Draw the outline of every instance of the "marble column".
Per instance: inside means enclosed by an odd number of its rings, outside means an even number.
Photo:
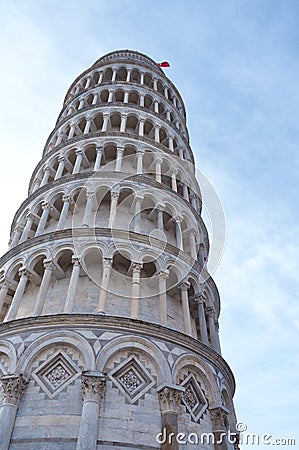
[[[92,105],[96,105],[98,101],[99,96],[98,93],[95,93],[92,101]]]
[[[142,263],[132,263],[132,267],[133,271],[132,276],[132,286],[131,307],[131,318],[138,319],[139,306],[140,294],[140,275],[142,267]]]
[[[199,294],[195,296],[194,301],[197,306],[198,313],[199,327],[200,335],[200,339],[204,344],[209,345],[209,343],[207,331],[207,327],[205,313],[205,303],[203,295]]]
[[[1,450],[8,450],[10,446],[10,442],[12,435],[15,423],[15,421],[20,400],[25,390],[28,382],[21,373],[20,375],[6,375],[1,377],[2,388],[3,392],[3,400],[2,404],[0,408],[0,438]]]
[[[112,266],[112,259],[108,258],[103,258],[103,263],[102,276],[100,290],[98,309],[98,313],[101,314],[106,314],[106,306],[107,296],[109,291],[109,287],[110,277]]]
[[[110,115],[108,114],[103,114],[103,119],[102,130],[100,131],[104,132],[107,132],[108,128]]]
[[[117,71],[116,69],[113,69],[112,77],[111,81],[114,82],[116,81]]]
[[[176,178],[177,174],[177,170],[172,170],[171,173],[171,186],[174,191],[177,192],[177,180]]]
[[[137,155],[137,174],[142,174],[143,172],[143,161],[144,151],[142,150],[138,150]]]
[[[130,80],[132,69],[128,69],[127,72],[126,82],[130,82]]]
[[[72,258],[73,267],[66,298],[64,313],[72,313],[76,295],[80,272],[80,266],[79,259],[75,257]]]
[[[190,197],[192,207],[197,211],[198,209],[197,198],[195,194],[191,194]]]
[[[192,229],[189,229],[189,236],[190,248],[191,256],[193,259],[197,259],[197,255],[196,240],[196,230]]]
[[[120,170],[121,172],[122,160],[124,151],[124,147],[120,146],[118,146],[117,149],[117,153],[116,162],[115,171],[119,172]]]
[[[156,181],[161,183],[161,172],[162,160],[163,162],[162,158],[158,157],[156,159]]]
[[[144,106],[145,95],[144,94],[140,94],[140,97],[139,106],[144,107]]]
[[[4,279],[1,283],[0,286],[0,313],[1,315],[2,308],[5,302],[10,285],[10,284],[8,281]]]
[[[55,180],[59,179],[62,175],[63,171],[65,167],[65,158],[63,156],[59,156],[58,159],[59,163],[54,179]]]
[[[206,254],[205,247],[204,243],[200,243],[199,246],[199,262],[201,266],[201,267],[205,267],[206,261]]]
[[[81,149],[77,149],[75,152],[76,156],[76,160],[73,168],[73,172],[71,173],[75,174],[79,172],[80,170],[83,158],[83,151]]]
[[[155,142],[160,143],[160,127],[159,125],[155,125],[154,132],[155,130]]]
[[[158,205],[157,208],[157,227],[160,231],[164,233],[164,217],[163,219],[164,211],[164,207],[162,205]]]
[[[49,203],[45,203],[41,205],[43,210],[41,217],[36,231],[35,236],[36,237],[42,234],[43,234],[44,230],[46,226],[50,210],[51,206]]]
[[[126,132],[127,115],[127,114],[122,113],[121,116],[120,132]]]
[[[179,287],[181,292],[181,299],[183,314],[184,329],[184,333],[190,336],[192,336],[191,318],[190,313],[190,308],[188,296],[188,290],[190,287],[190,283],[185,281],[185,282],[181,283]]]
[[[7,315],[4,322],[8,321],[13,320],[16,318],[21,301],[28,281],[30,277],[30,275],[29,271],[25,268],[21,268],[19,271],[20,277],[19,283],[18,284]]]
[[[143,197],[141,196],[136,196],[135,199],[135,203],[134,222],[134,232],[139,233],[141,232],[141,207],[143,199]]]
[[[168,146],[169,150],[173,152],[174,150],[174,138],[173,136],[169,136],[169,142]]]
[[[144,136],[144,126],[145,120],[144,118],[140,118],[139,121],[139,127],[138,132],[139,136]]]
[[[90,227],[91,216],[92,212],[93,204],[94,200],[94,196],[95,196],[94,192],[87,192],[86,195],[87,198],[86,203],[85,211],[83,220],[82,227]]]
[[[10,244],[10,248],[13,247],[19,243],[19,241],[24,229],[19,225],[17,225],[14,230],[14,231],[11,243]]]
[[[68,139],[69,139],[73,138],[75,133],[76,125],[73,121],[70,125],[70,131],[69,129]]]
[[[50,168],[45,166],[44,171],[43,177],[41,182],[40,187],[44,186],[47,182],[49,178],[50,174]]]
[[[49,288],[52,275],[53,267],[53,262],[50,260],[44,260],[43,264],[44,266],[44,272],[41,284],[39,288],[39,292],[37,298],[34,308],[33,316],[38,316],[42,314],[43,309]]]
[[[176,217],[173,219],[175,223],[176,233],[176,243],[177,247],[181,250],[183,250],[183,241],[181,225],[182,219],[181,217]]]
[[[89,133],[92,119],[90,116],[87,116],[86,118],[86,122],[85,127],[83,133],[83,134],[87,134]]]
[[[178,416],[180,411],[180,407],[182,395],[185,389],[179,386],[165,384],[157,389],[161,413],[162,423],[162,428],[161,432],[158,436],[158,441],[161,445],[161,450],[179,450],[179,445],[177,441],[178,431]]]
[[[97,146],[96,149],[96,158],[94,167],[94,171],[98,171],[100,169],[102,157],[103,155],[103,147],[101,146]]]
[[[118,200],[119,194],[118,192],[111,192],[111,202],[110,209],[109,224],[109,228],[111,228],[113,223],[117,207]]]
[[[113,90],[109,90],[108,98],[107,102],[109,103],[113,102],[114,91]]]
[[[127,91],[125,91],[124,96],[124,103],[128,103],[129,101],[129,92]]]
[[[96,450],[97,446],[98,432],[100,409],[100,405],[105,393],[105,376],[99,372],[82,372],[82,397],[83,403],[81,417],[78,434],[76,450]]]
[[[63,205],[60,216],[58,224],[57,229],[58,230],[64,229],[68,213],[71,202],[71,197],[69,196],[65,196],[65,194],[62,198]]]
[[[79,103],[78,110],[80,110],[84,108],[85,98],[83,98],[85,97],[81,98]]]
[[[211,343],[212,347],[220,354],[221,354],[220,344],[218,332],[216,324],[216,313],[213,307],[207,307],[206,309],[208,322],[209,326],[210,335]]]
[[[227,425],[226,427],[228,410],[222,406],[214,406],[212,404],[209,408],[212,424],[215,443],[214,448],[216,450],[228,450],[228,443],[226,438],[227,434]]]
[[[166,271],[162,271],[158,274],[159,286],[159,296],[160,316],[160,324],[166,327],[167,323],[167,279],[169,275],[169,270],[164,270]]]

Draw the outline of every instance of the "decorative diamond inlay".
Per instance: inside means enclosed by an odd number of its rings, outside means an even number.
[[[182,398],[182,400],[187,410],[191,415],[194,421],[198,422],[207,407],[207,402],[198,382],[195,378],[193,374],[189,374],[189,375],[180,385],[185,388]]]
[[[135,402],[149,390],[156,382],[148,371],[138,359],[133,355],[113,369],[109,374],[110,379],[112,380],[119,389],[131,403]]]
[[[32,375],[39,385],[43,390],[50,398],[54,397],[73,381],[81,374],[80,370],[74,362],[63,352],[57,351],[52,357],[47,360],[36,369],[35,370]]]

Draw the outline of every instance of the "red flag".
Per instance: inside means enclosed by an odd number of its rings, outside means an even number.
[[[159,68],[160,67],[170,67],[170,63],[166,61],[162,61],[164,62],[158,63]]]

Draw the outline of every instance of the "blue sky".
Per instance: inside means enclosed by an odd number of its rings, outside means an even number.
[[[209,177],[222,201],[225,213],[227,238],[224,256],[214,276],[221,294],[222,310],[220,325],[223,353],[233,369],[237,380],[236,407],[239,420],[247,423],[249,432],[269,433],[278,438],[296,437],[298,447],[299,397],[298,379],[299,363],[298,339],[299,321],[298,282],[298,157],[299,3],[294,0],[245,0],[127,1],[25,1],[0,2],[1,49],[1,109],[0,113],[2,212],[0,228],[0,251],[6,250],[11,220],[20,203],[26,198],[30,176],[41,156],[44,143],[53,127],[67,89],[76,76],[104,54],[115,49],[128,48],[144,52],[158,61],[168,59],[172,64],[166,73],[180,90],[186,104],[190,137],[198,168]]]

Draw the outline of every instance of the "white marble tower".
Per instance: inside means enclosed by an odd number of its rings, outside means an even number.
[[[110,53],[102,57],[76,79],[68,91],[56,124],[46,143],[42,157],[31,178],[28,197],[19,208],[13,220],[9,250],[0,259],[0,370],[2,385],[0,397],[0,450],[56,450],[211,449],[224,450],[238,447],[220,435],[235,431],[236,420],[232,401],[235,385],[231,371],[221,354],[218,334],[219,294],[206,266],[209,250],[209,240],[201,215],[201,193],[194,174],[194,161],[189,142],[184,103],[177,89],[152,59],[135,51],[124,50]]]

